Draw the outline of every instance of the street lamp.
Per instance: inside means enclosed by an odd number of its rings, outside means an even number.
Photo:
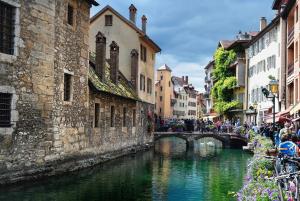
[[[254,115],[255,113],[255,127],[257,123],[257,107],[258,105],[256,101],[253,103],[254,113],[255,111]]]
[[[265,96],[266,98],[270,98],[272,99],[273,107],[273,134],[275,130],[275,98],[277,98],[276,94],[278,94],[278,86],[279,84],[277,80],[272,79],[269,84],[269,90],[265,88],[262,88],[262,92]]]

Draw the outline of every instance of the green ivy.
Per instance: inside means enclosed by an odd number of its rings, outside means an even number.
[[[236,59],[236,53],[232,50],[228,51],[223,48],[218,48],[214,55],[215,63],[215,67],[213,71],[213,76],[214,80],[217,80],[212,89],[211,94],[214,100],[215,104],[214,103],[214,108],[218,113],[222,115],[229,111],[231,109],[236,108],[240,106],[240,103],[237,101],[232,101],[233,99],[233,88],[237,85],[237,81],[235,76],[231,73],[229,69],[230,67]]]

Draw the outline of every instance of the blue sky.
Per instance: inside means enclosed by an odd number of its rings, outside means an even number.
[[[100,4],[100,6],[92,8],[91,15],[95,14],[105,6],[110,5],[124,16],[128,18],[128,8],[132,2],[137,7],[137,23],[140,27],[140,17],[144,14],[148,17],[147,31],[148,35],[161,47],[162,52],[157,55],[156,68],[166,63],[173,71],[173,75],[180,76],[188,75],[190,81],[199,91],[203,91],[204,79],[204,67],[212,57],[219,40],[224,39],[234,39],[239,30],[246,31],[255,31],[259,29],[259,21],[260,17],[267,17],[268,23],[275,15],[271,8],[273,0],[97,0]]]

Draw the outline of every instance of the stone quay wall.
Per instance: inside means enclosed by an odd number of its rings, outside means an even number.
[[[121,105],[127,105],[129,117],[132,108],[136,107],[137,121],[143,121],[148,118],[146,114],[139,111],[153,110],[153,106],[146,103],[131,101],[105,94],[89,95],[88,76],[88,44],[89,12],[90,6],[87,1],[79,0],[34,0],[30,1],[12,0],[0,0],[15,7],[15,47],[14,55],[7,55],[0,52],[0,93],[12,93],[11,110],[11,120],[12,126],[8,128],[0,128],[0,184],[10,183],[63,173],[99,163],[103,161],[129,153],[133,149],[143,148],[145,144],[152,142],[152,137],[147,131],[146,123],[142,124],[134,129],[129,125],[127,129],[120,127],[120,119]],[[70,101],[64,101],[64,73],[72,74],[72,95]],[[100,101],[102,127],[98,130],[93,127],[94,101]],[[108,126],[109,106],[112,102],[116,105],[116,125],[113,129]],[[74,22],[73,27],[67,23],[67,11],[68,5],[72,5],[74,9]]]

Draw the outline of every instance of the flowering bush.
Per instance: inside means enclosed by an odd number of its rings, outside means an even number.
[[[256,136],[252,139],[252,143],[255,145],[254,156],[251,160],[248,166],[248,170],[246,178],[243,187],[237,195],[239,201],[273,201],[280,200],[278,187],[274,181],[266,179],[266,177],[270,177],[274,175],[274,166],[272,161],[268,160],[262,156],[268,149],[273,148],[272,141],[266,138],[260,136]]]

